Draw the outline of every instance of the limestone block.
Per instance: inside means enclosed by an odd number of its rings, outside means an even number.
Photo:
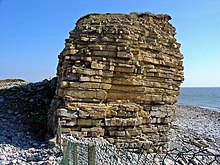
[[[77,119],[77,125],[80,126],[91,126],[92,124],[92,120],[90,119]]]
[[[93,55],[96,56],[103,56],[112,57],[116,57],[116,52],[114,51],[93,51]]]
[[[90,75],[88,76],[97,75],[97,72],[95,70],[89,69],[78,68],[76,71],[76,73],[84,75]]]
[[[81,37],[81,39],[80,37],[81,41],[87,41],[91,40],[87,37]]]
[[[146,62],[150,63],[156,65],[154,64],[158,65],[159,64],[159,60],[147,57],[144,57],[143,61]]]
[[[111,89],[112,85],[111,84],[101,83],[100,86],[101,89]]]
[[[140,135],[140,131],[136,130],[126,130],[126,136],[128,136],[133,137],[131,136],[136,136]],[[125,135],[124,134],[124,136],[125,136]]]
[[[154,124],[158,123],[157,122],[157,118],[156,117],[152,117],[151,119],[151,123]]]
[[[164,98],[160,95],[151,95],[151,101],[153,102],[157,102],[155,103],[159,102],[162,102],[163,99],[161,98]]]
[[[73,120],[67,120],[65,126],[75,126],[77,124],[76,119],[71,119]]]
[[[133,55],[131,52],[129,53],[125,51],[123,52],[117,52],[117,57],[121,58],[130,59],[134,56]]]
[[[110,83],[117,85],[125,85],[125,86],[127,85],[130,86],[128,85],[132,86],[130,85],[137,86],[142,86],[144,83],[145,82],[137,77],[133,77],[135,78],[131,77],[129,78],[112,78],[112,82]]]
[[[152,143],[159,144],[161,143],[166,144],[169,139],[169,126],[172,121],[175,111],[174,103],[176,103],[180,85],[183,80],[183,56],[180,52],[180,44],[176,42],[175,35],[175,28],[168,22],[170,17],[163,15],[156,16],[145,13],[140,16],[133,14],[129,15],[125,14],[89,15],[84,20],[83,18],[78,21],[75,29],[70,32],[70,37],[66,41],[64,50],[59,54],[59,63],[57,69],[58,82],[56,94],[56,99],[60,101],[52,109],[56,109],[54,121],[56,121],[56,117],[60,117],[62,133],[85,137],[113,137],[112,142],[118,145],[128,143],[132,143],[133,147],[147,146]]]
[[[166,117],[163,122],[166,124],[171,123],[173,119],[173,116],[169,117]]]
[[[110,137],[115,136],[115,131],[108,131]]]
[[[167,116],[167,115],[166,111],[162,111],[158,110],[156,111],[151,111],[150,114],[152,117],[163,118]]]
[[[116,51],[117,47],[118,46],[112,45],[107,45],[107,50],[114,51]]]
[[[150,127],[144,127],[143,132],[143,133],[147,134],[150,133],[154,133],[158,132],[158,128],[153,126],[148,126]]]
[[[56,114],[60,117],[77,118],[78,116],[78,112],[73,110],[68,110],[64,108],[59,108],[61,109],[57,109],[58,114]]]
[[[71,127],[71,131],[80,131],[81,129],[81,127],[79,126],[73,126],[75,127]]]
[[[156,123],[159,124],[164,124],[164,119],[166,118],[157,118]]]
[[[96,69],[102,69],[106,66],[104,64],[98,63],[94,61],[94,62],[91,63],[91,68]]]
[[[69,81],[61,81],[60,84],[61,84],[61,88],[65,88],[69,87]]]
[[[67,95],[71,96],[75,98],[92,98],[90,99],[95,98],[96,98],[97,92],[98,91],[87,91],[77,90],[73,90],[67,89],[69,90],[65,90],[64,93]]]
[[[97,82],[101,83],[103,79],[102,78],[101,76],[91,76],[91,77],[90,81],[93,82]]]
[[[92,50],[103,50],[104,45],[92,44],[88,44],[88,48]]]
[[[90,132],[91,130],[91,128],[81,128],[81,132]]]
[[[117,137],[124,137],[126,133],[125,133],[125,131],[114,131],[114,136],[117,136]],[[110,131],[111,132],[111,131]],[[110,133],[111,134],[111,133]]]
[[[80,88],[91,89],[99,89],[100,87],[100,83],[96,83],[92,82],[94,83],[90,82],[83,82],[85,83],[81,83],[79,86]]]
[[[79,77],[75,74],[69,74],[66,76],[66,80],[69,81],[78,81],[79,79]]]
[[[96,98],[106,100],[107,98],[107,92],[104,90],[99,90],[97,93],[97,94]]]
[[[117,116],[120,117],[126,117],[127,115],[126,111],[120,110],[118,111],[117,112]]]
[[[147,124],[151,123],[151,118],[149,117],[143,117],[142,122],[142,124]]]
[[[68,49],[63,52],[64,57],[66,55],[72,54],[73,55],[77,53],[79,51],[73,48],[70,49]]]
[[[86,61],[91,62],[92,61],[92,57],[84,57],[83,60]]]
[[[158,132],[163,132],[164,133],[169,132],[170,128],[170,126],[168,125],[158,125],[157,128],[158,128]]]
[[[140,148],[147,149],[148,151],[152,144],[152,141],[150,141],[146,139],[143,141],[138,142],[137,146],[138,145],[137,147]]]
[[[142,110],[138,113],[138,114],[143,117],[145,118],[146,117],[150,117],[149,113],[150,114],[148,111]]]
[[[87,82],[91,81],[91,78],[83,75],[79,77],[79,81],[82,82]]]
[[[62,127],[61,130],[62,133],[68,134],[69,133],[70,135],[71,129],[69,128]]]
[[[133,67],[118,67],[116,66],[114,70],[115,71],[120,72],[133,73],[135,68]]]
[[[90,116],[90,113],[87,111],[79,110],[79,117],[82,118],[86,118]]]

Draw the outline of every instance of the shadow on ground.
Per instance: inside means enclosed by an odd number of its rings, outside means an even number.
[[[36,146],[37,142],[46,140],[48,136],[47,131],[47,117],[48,111],[50,107],[50,104],[54,96],[56,87],[56,78],[54,78],[50,80],[43,80],[42,82],[32,83],[26,83],[25,85],[9,87],[11,86],[7,83],[6,83],[8,87],[0,89],[0,143],[8,144],[12,144],[15,146],[25,148]],[[11,85],[16,84],[17,83],[12,82]],[[4,85],[1,81],[1,87]]]

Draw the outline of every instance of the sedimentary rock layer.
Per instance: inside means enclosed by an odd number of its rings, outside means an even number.
[[[155,144],[168,144],[170,137],[169,126],[173,118],[180,84],[183,80],[183,56],[180,52],[180,45],[174,37],[176,33],[174,28],[168,21],[172,18],[167,15],[155,15],[148,13],[138,14],[133,13],[129,14],[93,14],[87,15],[78,20],[75,28],[71,31],[68,39],[66,39],[65,47],[59,56],[59,62],[57,70],[58,80],[57,93],[52,106],[55,123],[56,117],[60,118],[60,122],[62,127],[62,133],[85,137],[106,137],[113,143],[119,145],[125,142],[134,143],[134,145],[154,143]]]

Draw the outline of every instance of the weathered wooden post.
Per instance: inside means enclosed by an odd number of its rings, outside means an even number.
[[[63,158],[60,164],[63,165],[78,165],[77,149],[78,143],[76,143],[68,142],[65,138],[64,141],[63,154]]]
[[[95,143],[92,143],[92,142],[88,144],[88,165],[95,165],[95,159],[96,155],[95,150]]]
[[[78,160],[77,153],[77,149],[78,143],[72,143],[72,148],[71,146],[72,149],[73,158],[72,156],[73,159],[73,165],[78,165]]]

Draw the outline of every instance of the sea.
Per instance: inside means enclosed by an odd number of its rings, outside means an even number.
[[[215,109],[220,111],[220,87],[182,87],[180,90],[180,94],[178,98],[178,102],[177,103],[181,105],[189,105],[202,107],[211,109]]]

